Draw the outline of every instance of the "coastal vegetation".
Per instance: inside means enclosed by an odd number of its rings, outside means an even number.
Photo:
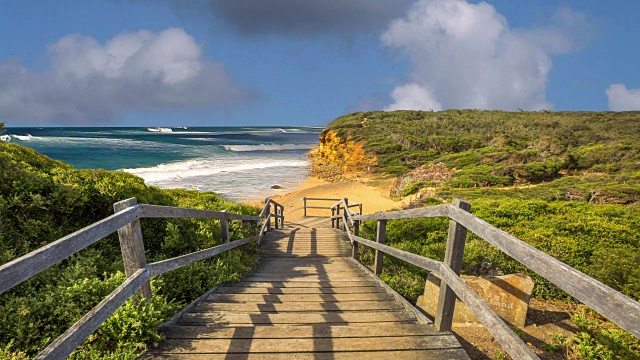
[[[133,197],[143,203],[228,211],[234,213],[257,214],[256,208],[227,202],[214,194],[182,190],[163,190],[145,185],[141,178],[125,173],[100,170],[77,170],[67,164],[49,158],[21,145],[0,143],[0,265],[14,259],[112,214],[114,202]],[[125,276],[117,235],[113,234],[10,290],[0,295],[0,359],[17,359],[33,357],[124,281]],[[160,340],[159,326],[182,307],[219,283],[238,279],[252,268],[256,259],[256,247],[249,246],[229,251],[227,255],[203,261],[152,279],[153,297],[145,302],[133,297],[101,326],[70,358],[77,359],[105,358],[118,359],[135,358],[150,344]],[[147,257],[150,262],[181,255],[221,243],[219,222],[215,220],[175,219],[141,219]],[[235,222],[230,222],[231,238],[242,238],[253,235],[253,230]]]
[[[326,127],[321,139],[337,137],[342,141],[361,144],[369,159],[376,159],[376,165],[367,165],[380,176],[396,178],[391,197],[410,196],[414,207],[450,203],[453,198],[462,198],[472,203],[472,212],[490,223],[606,284],[636,300],[640,300],[640,210],[640,112],[515,112],[468,110],[449,110],[440,112],[406,111],[354,113],[338,118]],[[562,340],[567,352],[580,353],[583,358],[640,358],[640,341],[591,312],[573,317],[579,331],[573,338]],[[463,273],[470,275],[497,275],[516,272],[529,273],[535,280],[534,297],[572,302],[568,295],[475,235],[470,235],[465,249]],[[387,226],[387,243],[394,247],[443,261],[448,223],[442,219],[391,220]],[[413,303],[423,291],[427,272],[386,256],[382,278]],[[362,236],[375,240],[375,221],[363,225]],[[372,262],[374,257],[368,249],[360,249],[363,262]],[[311,163],[326,162],[328,157],[313,153]],[[355,177],[362,176],[361,172],[341,175]]]

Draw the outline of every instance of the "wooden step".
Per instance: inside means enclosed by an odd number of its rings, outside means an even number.
[[[330,312],[335,311],[339,312],[350,311],[394,310],[403,310],[403,306],[394,301],[366,301],[360,302],[346,301],[344,302],[319,302],[321,303],[309,302],[265,303],[252,303],[248,302],[240,303],[228,303],[202,302],[196,305],[192,311],[193,313],[204,312],[254,313],[274,313],[297,312]]]
[[[415,316],[404,311],[381,310],[383,311],[353,312],[313,312],[263,313],[255,314],[223,313],[188,313],[183,315],[178,323],[181,325],[194,325],[223,326],[252,325],[274,325],[285,324],[289,325],[318,324],[331,324],[352,325],[365,323],[368,324],[373,323],[380,324],[388,322],[398,323],[396,322],[416,323]]]
[[[300,288],[300,287],[323,288],[358,287],[364,287],[379,286],[376,282],[366,279],[357,279],[359,280],[347,281],[282,281],[260,282],[241,280],[237,282],[224,285],[227,287],[259,287],[282,288],[293,287]]]
[[[302,339],[202,339],[195,340],[167,339],[153,352],[171,351],[173,353],[204,353],[208,354],[251,353],[278,353],[282,354],[304,352],[335,352],[409,350],[425,350],[461,347],[453,335],[432,335],[430,336],[413,336],[350,338],[324,338]]]
[[[296,302],[326,302],[349,301],[387,301],[394,300],[392,295],[385,293],[346,294],[292,294],[278,295],[256,294],[219,294],[215,293],[207,296],[207,301],[228,302],[256,302],[273,303]]]
[[[219,360],[279,360],[284,358],[288,359],[305,360],[386,360],[391,359],[414,360],[422,360],[426,359],[433,360],[470,359],[462,348],[445,348],[441,349],[394,351],[375,351],[323,352],[279,353],[232,353],[228,354],[194,353],[187,352],[179,353],[172,353],[170,349],[165,353],[158,353],[152,352],[143,356],[143,358],[148,358],[168,360],[202,360],[206,359]]]
[[[289,288],[269,288],[247,287],[222,287],[217,290],[217,293],[236,294],[341,294],[364,293],[386,293],[386,291],[379,287],[351,287],[329,288],[311,288],[307,287]]]

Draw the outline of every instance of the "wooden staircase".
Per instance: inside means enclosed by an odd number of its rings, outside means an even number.
[[[289,358],[302,359],[385,359],[397,356],[403,359],[469,359],[459,343],[450,332],[437,332],[427,319],[415,313],[415,309],[380,281],[369,271],[351,258],[351,245],[345,233],[330,228],[330,220],[326,218],[304,218],[267,233],[260,251],[259,265],[253,272],[238,282],[221,286],[183,313],[175,323],[164,331],[166,337],[157,348],[150,349],[145,358],[188,359],[194,358],[255,359]]]

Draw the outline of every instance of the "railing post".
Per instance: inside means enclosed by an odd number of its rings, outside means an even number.
[[[448,266],[459,276],[463,260],[464,248],[466,240],[467,230],[465,227],[450,219],[448,238],[447,241],[445,257],[443,266]],[[456,300],[456,296],[452,289],[447,285],[445,281],[441,280],[439,297],[434,324],[439,331],[450,331],[451,329]],[[453,205],[469,212],[471,207],[470,203],[459,199],[454,199]]]
[[[362,203],[360,203],[359,206],[359,215],[362,215]]]
[[[356,241],[353,242],[352,253],[352,257],[356,260],[358,260],[358,242]],[[354,234],[355,236],[359,236],[360,224],[360,220],[355,220],[354,223]]]
[[[266,211],[267,217],[266,216],[267,225],[267,231],[271,231],[271,217],[269,216],[271,213],[271,203],[268,199],[266,204],[267,208],[267,213]]]
[[[229,241],[229,229],[228,220],[226,219],[220,219],[220,233],[222,241],[222,243],[228,243]],[[226,210],[221,211],[226,213]]]
[[[346,221],[347,217],[348,216],[346,216],[349,211],[348,204],[348,200],[346,197],[343,199],[345,208],[344,209],[345,220],[343,226],[343,231],[345,232],[347,231],[348,225]]]
[[[305,197],[303,197],[303,216],[306,217],[307,217],[307,198]]]
[[[377,226],[377,233],[376,242],[381,244],[385,244],[386,238],[386,230],[387,220],[379,220]],[[377,275],[381,274],[383,267],[383,253],[378,250],[375,250],[375,260],[374,267],[376,276]]]
[[[275,229],[278,229],[279,227],[279,206],[275,204],[274,204],[275,222]]]
[[[137,219],[127,225],[118,229],[118,233],[126,276],[131,277],[137,271],[145,268],[147,262],[145,253],[141,229],[140,220]],[[136,198],[131,198],[126,200],[121,201],[114,204],[114,211],[118,212],[137,204]],[[152,297],[150,283],[148,280],[135,294],[148,298]]]
[[[340,216],[339,218],[340,212],[340,204],[337,204],[336,209],[336,216],[339,216],[336,219],[336,221],[335,228],[339,230],[340,228]]]
[[[354,223],[354,234],[355,236],[359,236],[360,224],[360,220],[355,220]]]
[[[335,229],[335,219],[333,218],[335,215],[335,208],[332,207],[331,210],[331,227]]]
[[[280,207],[280,211],[282,218],[280,220],[281,227],[284,227],[284,206],[282,206]]]

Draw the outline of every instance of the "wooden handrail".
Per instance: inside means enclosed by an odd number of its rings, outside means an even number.
[[[135,220],[140,218],[140,211],[139,207],[135,206],[126,209],[81,229],[71,234],[0,266],[0,294],[43,271],[92,244],[98,241]]]
[[[142,218],[206,218],[232,220],[255,221],[260,220],[259,216],[239,214],[230,213],[223,211],[217,211],[197,209],[165,206],[144,204],[140,204],[139,206],[142,212]]]
[[[246,215],[215,211],[144,204],[138,204],[134,198],[115,203],[116,213],[1,266],[0,267],[0,293],[5,291],[24,281],[116,231],[119,235],[128,279],[57,339],[48,345],[36,358],[41,359],[64,359],[83,342],[112,314],[128,299],[141,289],[148,285],[150,278],[197,262],[249,243],[253,237],[238,240],[173,258],[147,264],[144,256],[137,258],[144,253],[139,218],[208,218],[221,220],[221,230],[229,220],[255,221],[258,226],[265,211],[259,216]],[[285,216],[269,213],[260,233],[258,243],[272,217],[283,220]],[[281,210],[281,205],[269,199],[264,209],[269,209],[271,202]],[[151,296],[150,289],[139,294],[143,296]]]
[[[458,206],[450,205],[440,205],[431,207],[379,213],[368,215],[351,215],[352,221],[362,221],[371,220],[384,221],[398,219],[444,217],[451,219],[450,238],[447,244],[447,252],[458,251],[456,255],[460,262],[463,249],[453,250],[449,248],[456,242],[463,245],[467,229],[484,239],[524,265],[629,332],[640,339],[640,303],[633,300],[551,256],[493,226]],[[536,359],[536,356],[522,341],[459,276],[447,263],[432,260],[425,262],[423,257],[416,255],[356,236],[347,228],[346,230],[354,246],[361,243],[384,253],[413,264],[438,275],[441,279],[441,292],[438,307],[439,312],[443,301],[456,301],[443,298],[444,291],[450,288],[470,309],[493,335],[512,358],[525,359]],[[342,200],[333,207],[343,206],[347,209],[341,214],[331,218],[342,218],[345,224],[350,213]],[[451,237],[451,230],[459,228],[463,229],[462,242]],[[449,314],[453,313],[453,306]]]

